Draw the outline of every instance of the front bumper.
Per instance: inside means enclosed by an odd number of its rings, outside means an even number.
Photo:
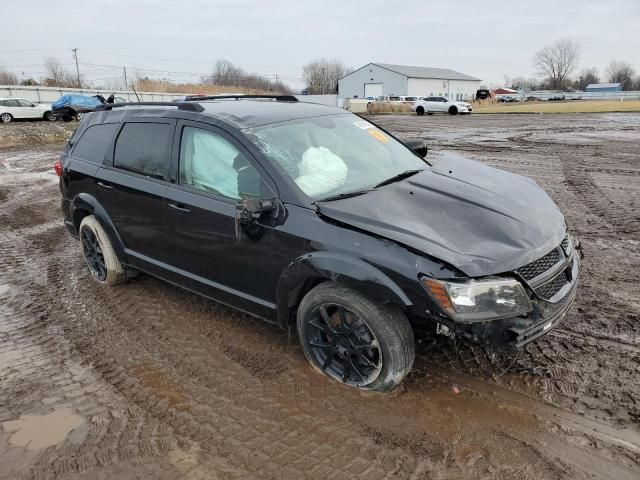
[[[560,323],[572,306],[576,296],[581,265],[581,254],[580,243],[575,239],[571,255],[564,268],[556,275],[565,275],[572,280],[559,293],[548,300],[533,294],[531,300],[534,310],[525,317],[518,317],[465,324],[456,322],[452,327],[455,334],[465,338],[473,343],[481,345],[495,351],[513,351],[521,348],[538,338],[548,333]]]

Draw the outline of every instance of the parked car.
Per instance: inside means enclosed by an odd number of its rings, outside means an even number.
[[[72,120],[81,120],[85,113],[94,111],[98,106],[103,105],[107,101],[100,95],[93,96],[74,94],[64,95],[52,103],[52,117],[58,119],[68,122]]]
[[[14,120],[21,119],[40,119],[49,121],[56,120],[51,114],[51,105],[45,104],[34,103],[22,98],[0,98],[0,123],[8,123]]]
[[[411,109],[419,115],[438,113],[448,113],[452,115],[461,114],[468,114],[472,113],[473,109],[472,105],[466,102],[449,100],[445,97],[437,96],[431,96],[429,97],[422,97],[412,104]]]
[[[564,94],[556,93],[558,94],[554,94],[548,98],[548,101],[563,101],[567,98],[566,97]]]
[[[393,95],[389,96],[390,95],[383,95],[385,96],[380,96],[376,97],[376,101],[381,102],[400,102],[402,97]]]
[[[401,142],[384,129],[343,109],[299,102],[289,95],[260,98],[230,96],[231,101],[217,97],[151,106],[143,104],[106,105],[84,117],[56,163],[65,227],[77,238],[92,277],[101,284],[116,285],[139,270],[297,332],[305,355],[315,370],[356,388],[386,392],[400,383],[414,361],[414,331],[429,330],[499,352],[515,351],[551,330],[569,310],[576,292],[580,266],[579,243],[570,233],[562,213],[544,191],[529,179],[451,154],[442,154],[435,165],[427,161],[425,141]]]

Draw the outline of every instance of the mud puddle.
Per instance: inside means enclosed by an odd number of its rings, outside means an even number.
[[[73,432],[78,433],[77,429],[85,423],[84,419],[67,408],[64,408],[47,414],[37,415],[23,415],[18,420],[2,422],[2,429],[10,434],[8,441],[11,446],[25,448],[29,450],[41,450],[58,444],[64,440]],[[80,439],[80,433],[75,437]]]

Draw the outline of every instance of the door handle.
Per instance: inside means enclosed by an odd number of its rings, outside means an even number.
[[[168,206],[177,211],[181,214],[187,214],[191,213],[191,210],[177,204],[171,203]]]
[[[101,187],[106,190],[112,190],[114,187],[112,185],[106,184],[102,182],[97,182],[97,185]]]

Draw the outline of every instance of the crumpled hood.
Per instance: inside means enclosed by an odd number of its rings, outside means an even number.
[[[564,216],[546,193],[533,181],[525,177],[487,166],[479,162],[452,155],[441,156],[435,165],[405,180],[381,187],[364,195],[327,202],[317,202],[321,215],[400,243],[451,264],[470,277],[507,272],[536,260],[561,243],[566,231]]]

